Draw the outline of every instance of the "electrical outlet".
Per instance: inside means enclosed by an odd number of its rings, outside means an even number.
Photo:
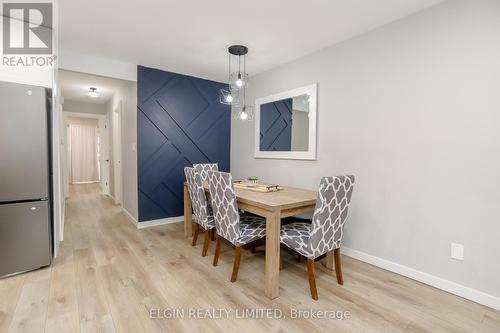
[[[451,243],[451,258],[453,259],[460,260],[464,260],[464,245],[456,243]]]

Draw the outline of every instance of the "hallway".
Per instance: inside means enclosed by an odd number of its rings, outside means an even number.
[[[500,325],[500,315],[493,310],[433,288],[346,257],[344,261],[345,286],[336,285],[334,277],[317,263],[320,300],[311,304],[304,263],[297,263],[295,257],[283,252],[282,288],[280,298],[272,301],[263,296],[264,256],[261,246],[255,255],[244,250],[237,288],[229,280],[234,252],[228,245],[223,247],[218,267],[212,268],[213,242],[206,258],[201,257],[201,240],[195,248],[184,238],[182,223],[137,230],[116,205],[100,193],[97,184],[71,186],[72,194],[66,205],[65,238],[52,267],[0,280],[0,294],[5,296],[0,299],[0,332],[126,332],[194,331],[199,330],[218,332],[223,331],[240,332],[275,331],[400,332],[498,332]],[[247,309],[277,308],[288,318],[292,308],[350,311],[350,318],[342,320],[315,319],[311,320],[275,319],[235,319],[235,315],[215,320],[191,319],[151,319],[149,309]]]

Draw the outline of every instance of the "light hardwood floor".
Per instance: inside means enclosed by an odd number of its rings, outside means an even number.
[[[71,187],[72,195],[66,206],[66,217],[65,239],[61,246],[59,255],[50,268],[0,280],[0,332],[165,332],[226,331],[231,332],[294,331],[315,332],[500,332],[500,313],[472,302],[347,257],[343,257],[344,287],[336,283],[335,275],[316,263],[319,301],[312,301],[309,293],[305,262],[298,263],[295,256],[282,250],[283,268],[280,274],[281,297],[272,301],[264,296],[264,254],[261,246],[255,255],[244,250],[238,280],[234,285],[229,281],[232,268],[233,251],[227,244],[223,245],[218,267],[212,267],[214,243],[210,244],[209,255],[201,258],[201,242],[193,248],[183,234],[183,225],[179,223],[140,230],[136,229],[110,200],[100,195],[95,185],[79,185]],[[153,308],[224,308],[243,309],[278,308],[286,316],[294,309],[348,310],[351,315],[350,319],[341,320],[321,319],[237,319],[233,317],[213,320],[191,319],[150,319],[149,312]]]

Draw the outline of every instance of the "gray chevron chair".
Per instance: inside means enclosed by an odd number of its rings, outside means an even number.
[[[200,173],[203,182],[207,182],[208,180],[208,171],[218,171],[218,164],[216,163],[207,163],[201,164],[193,164],[193,168],[198,172]],[[213,214],[212,210],[211,201],[212,200],[208,200],[208,210],[209,214]],[[216,240],[213,237],[212,238],[212,240]]]
[[[208,205],[202,178],[201,173],[196,171],[194,168],[186,167],[184,168],[189,194],[191,199],[194,216],[195,218],[194,233],[192,241],[192,246],[196,246],[197,239],[199,234],[200,226],[205,230],[204,241],[202,252],[202,256],[205,257],[207,253],[211,236],[214,232],[215,225],[213,216],[209,211]]]
[[[238,208],[236,194],[233,187],[231,174],[229,173],[214,171],[208,171],[209,188],[214,215],[216,234],[217,232],[216,246],[213,265],[217,266],[222,238],[226,239],[235,246],[235,257],[231,279],[231,283],[236,281],[240,263],[242,247],[257,240],[265,237],[266,228],[265,219],[255,216],[240,215]]]
[[[198,172],[200,173],[201,177],[203,182],[208,181],[208,171],[218,171],[218,164],[216,163],[208,163],[204,164],[193,164],[193,168]]]
[[[342,285],[343,281],[341,266],[340,248],[342,240],[344,226],[348,214],[348,210],[355,180],[355,176],[337,176],[335,177],[325,177],[321,179],[317,200],[311,223],[295,222],[281,227],[280,237],[281,243],[294,250],[303,256],[307,258],[307,266],[311,295],[313,299],[317,300],[318,296],[315,279],[314,260],[330,251],[334,251],[335,269],[338,283]]]

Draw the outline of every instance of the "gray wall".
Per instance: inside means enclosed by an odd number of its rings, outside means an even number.
[[[110,116],[110,141],[111,147],[113,142],[113,119],[112,115],[115,109],[119,108],[120,100],[122,104],[121,132],[122,157],[122,206],[137,222],[138,218],[138,201],[137,178],[137,150],[132,148],[136,145],[137,137],[137,86],[136,82],[124,81],[121,87],[115,91],[113,96],[106,105],[106,109]],[[114,170],[113,165],[114,161],[113,152],[113,148],[110,151],[110,191],[112,196],[114,196]]]
[[[293,109],[292,116],[291,144],[291,151],[307,151],[309,144],[309,112],[300,111],[300,110]]]
[[[123,186],[123,207],[138,221],[138,205],[137,164],[137,151],[135,147],[137,140],[137,86],[136,82],[127,82],[124,88],[124,100],[123,109],[124,109],[122,121],[122,164]]]
[[[272,70],[252,77],[249,100],[318,82],[318,161],[265,160],[253,158],[253,123],[232,120],[231,170],[236,177],[257,175],[271,182],[316,189],[321,176],[354,174],[357,178],[344,244],[351,248],[419,270],[500,297],[500,267],[498,263],[500,226],[500,1],[457,1],[449,2]],[[450,245],[453,241],[465,244],[465,261],[450,260]]]
[[[112,98],[105,104],[105,108],[107,115],[107,120],[109,132],[108,131],[109,149],[109,193],[114,199],[115,193],[115,188],[114,167],[114,152],[113,145],[114,141],[113,134],[113,113],[119,102],[119,98],[117,98],[117,95],[120,95],[119,91],[114,91]]]
[[[76,125],[87,125],[91,126],[98,127],[98,119],[92,118],[72,117],[68,117],[67,120],[67,125],[75,124]]]
[[[106,104],[91,103],[65,99],[63,106],[63,111],[66,112],[89,113],[103,115],[107,113]]]

